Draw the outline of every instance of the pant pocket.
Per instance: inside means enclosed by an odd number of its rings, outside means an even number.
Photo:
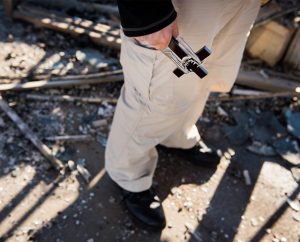
[[[135,42],[133,38],[126,37],[122,33],[122,43],[120,59],[123,68],[125,83],[125,87],[129,88],[134,90],[134,95],[138,97],[140,101],[145,102],[149,102],[150,96],[150,84],[153,74],[156,56],[161,51],[140,46]]]

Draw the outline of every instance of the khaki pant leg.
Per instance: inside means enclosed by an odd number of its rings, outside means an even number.
[[[213,52],[212,56],[207,61],[206,65],[210,72],[209,78],[212,84],[211,91],[218,92],[229,92],[233,85],[236,79],[240,66],[248,35],[260,8],[260,1],[256,0],[242,0],[234,12],[227,8],[224,12],[223,17],[225,23],[222,27],[214,40],[212,48]]]
[[[126,190],[136,192],[148,189],[151,185],[157,159],[156,145],[162,142],[175,133],[182,130],[182,127],[187,127],[186,122],[193,119],[205,103],[199,97],[207,98],[212,81],[209,77],[201,80],[193,73],[187,74],[180,78],[175,77],[172,71],[176,66],[159,51],[147,49],[136,45],[131,38],[122,36],[121,63],[123,67],[125,82],[118,103],[107,145],[105,156],[105,166],[108,173],[114,181]],[[198,0],[188,0],[175,5],[178,12],[178,24],[183,37],[196,50],[207,44],[210,48],[220,26],[220,22],[225,1],[219,0],[202,1]],[[185,16],[190,13],[196,17],[200,24],[196,25],[190,17],[186,18],[193,28],[185,24]]]
[[[156,57],[157,51],[155,51],[140,47],[134,44],[133,41],[126,37],[122,33],[122,39],[121,56],[120,60],[123,67],[125,81],[121,90],[121,94],[118,101],[111,129],[109,136],[105,153],[105,166],[106,170],[110,176],[118,185],[127,190],[134,192],[146,190],[151,186],[153,174],[156,166],[157,158],[157,153],[155,149],[155,141],[147,139],[139,140],[139,133],[141,122],[145,115],[147,108],[149,83],[151,79],[153,66]]]
[[[181,127],[188,116],[191,109],[191,104],[195,101],[198,94],[201,83],[197,77],[192,73],[178,79],[172,72],[176,66],[166,57],[161,52],[153,50],[146,49],[135,44],[132,39],[122,36],[121,62],[123,66],[125,81],[117,106],[105,154],[105,168],[112,179],[124,189],[135,192],[146,190],[151,186],[153,174],[157,163],[157,153],[154,147]]]
[[[247,35],[255,19],[259,9],[259,1],[255,0],[243,1],[239,0],[229,1],[223,6],[219,20],[217,17],[218,24],[216,24],[213,33],[217,34],[212,43],[212,54],[204,64],[208,68],[209,74],[202,80],[207,84],[203,84],[199,92],[198,98],[192,106],[189,115],[180,129],[175,132],[160,144],[168,147],[181,148],[191,148],[201,139],[197,128],[195,124],[202,113],[209,94],[209,89],[213,91],[226,92],[230,90],[236,78],[247,39]],[[183,15],[187,14],[190,17],[183,16],[182,28],[192,32],[182,33],[185,34],[184,39],[195,47],[198,42],[203,43],[195,28],[202,24],[198,15],[192,16],[193,10],[188,6],[185,12],[181,13]],[[182,0],[178,0],[177,3],[182,4]],[[193,17],[193,21],[185,19]],[[210,45],[209,40],[206,45]],[[219,2],[220,7],[223,4]],[[209,13],[211,11],[207,9]]]
[[[197,99],[195,101],[191,106],[189,110],[188,114],[186,118],[183,122],[180,128],[173,133],[163,141],[159,144],[172,148],[179,148],[188,149],[193,147],[200,139],[200,135],[198,131],[198,129],[195,124],[202,113],[204,109],[205,105],[211,91],[207,88],[203,88],[201,91],[201,96]]]

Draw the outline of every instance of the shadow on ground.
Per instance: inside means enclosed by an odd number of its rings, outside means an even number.
[[[78,156],[86,158],[87,168],[93,175],[92,182],[88,185],[82,184],[82,189],[76,201],[66,208],[58,213],[56,217],[46,224],[39,231],[35,231],[31,236],[32,241],[87,241],[92,238],[97,241],[181,241],[185,239],[191,241],[200,241],[199,237],[204,241],[233,241],[241,222],[242,217],[249,203],[263,164],[262,158],[249,153],[241,147],[237,147],[235,157],[228,165],[221,164],[218,170],[223,169],[211,197],[208,195],[205,211],[198,220],[198,226],[194,231],[184,232],[182,237],[170,232],[172,228],[167,228],[163,231],[153,231],[136,224],[131,218],[123,205],[121,196],[118,189],[103,170],[104,162],[104,150],[97,142],[90,145],[81,144],[76,148],[81,151]],[[187,161],[179,160],[170,154],[160,151],[160,160],[154,181],[157,190],[162,200],[172,200],[170,192],[173,187],[179,187],[185,184],[191,184],[201,188],[214,177],[215,171],[194,166]],[[52,176],[53,185],[25,215],[20,219],[8,230],[6,239],[11,237],[16,229],[27,219],[34,210],[48,198],[52,196],[59,182],[66,178]],[[30,183],[0,212],[1,222],[16,207],[20,204],[26,196],[40,180],[39,178]],[[251,241],[260,241],[265,234],[267,228],[271,227],[277,221],[287,208],[287,204],[283,204],[265,223],[253,237]],[[216,127],[208,127],[206,136],[210,138],[208,142],[215,145],[225,139]],[[175,227],[181,217],[185,218],[188,212],[184,208],[179,206],[175,212],[178,216],[175,221],[167,217],[168,223]],[[251,176],[252,186],[245,186],[242,170],[248,170]],[[216,146],[226,151],[229,145],[222,141],[223,146]],[[291,196],[293,200],[299,193],[299,186]],[[286,167],[284,162],[275,159],[274,162]],[[168,211],[176,209],[169,206],[165,209]]]

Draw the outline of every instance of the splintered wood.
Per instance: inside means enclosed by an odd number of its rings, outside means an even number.
[[[57,170],[62,170],[64,167],[63,163],[60,160],[53,156],[51,151],[46,145],[42,143],[34,132],[29,128],[27,124],[22,121],[22,120],[13,109],[10,108],[8,104],[4,101],[1,95],[0,96],[0,107],[9,117],[17,126],[26,137],[28,139],[33,143],[35,147],[39,149],[39,150],[51,163]]]

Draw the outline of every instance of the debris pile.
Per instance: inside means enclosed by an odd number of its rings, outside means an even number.
[[[42,195],[48,188],[58,202],[71,207],[51,215],[55,220],[41,218],[34,220],[33,225],[14,231],[16,237],[23,236],[29,241],[37,235],[33,231],[52,229],[59,234],[48,233],[47,241],[64,241],[62,232],[67,225],[70,230],[80,227],[89,232],[79,235],[82,241],[98,241],[103,229],[111,234],[110,241],[135,241],[148,235],[154,241],[160,240],[145,230],[137,229],[127,214],[120,213],[118,209],[121,198],[104,189],[110,184],[105,179],[103,167],[95,166],[102,157],[123,79],[123,73],[119,62],[120,36],[118,11],[114,1],[71,0],[67,1],[37,0],[16,1],[4,0],[4,9],[0,4],[0,17],[6,12],[11,19],[0,18],[0,50],[0,165],[4,179],[17,181],[18,190],[27,180],[40,181],[39,175],[34,176],[34,172],[41,174],[44,185]],[[158,178],[164,186],[165,204],[171,217],[180,216],[180,221],[169,220],[166,230],[174,240],[219,241],[232,241],[238,229],[246,234],[264,226],[272,212],[266,208],[260,208],[254,197],[256,186],[260,187],[260,195],[263,201],[274,202],[271,198],[278,199],[292,210],[288,221],[299,224],[299,197],[291,196],[293,186],[300,182],[300,68],[300,53],[299,4],[297,0],[283,1],[279,0],[267,5],[262,9],[251,33],[236,84],[229,94],[212,93],[204,113],[199,122],[205,137],[213,138],[218,147],[223,160],[215,173],[205,170],[198,171],[193,166],[185,174],[186,163],[170,154],[162,154]],[[287,187],[281,184],[279,191],[269,184],[264,184],[249,164],[238,164],[236,156],[241,152],[250,164],[255,157],[261,160],[255,164],[260,167],[263,160],[278,159],[279,173],[289,176]],[[264,232],[275,241],[286,241],[285,235],[277,233],[276,229],[265,228]],[[0,185],[0,207],[15,195],[3,200],[2,195],[9,192]],[[270,188],[270,196],[264,195],[263,186]],[[247,206],[259,207],[253,210],[244,215]],[[56,168],[55,177],[59,180],[53,180],[52,168]],[[104,185],[100,188],[96,186],[101,178]],[[231,145],[221,152],[223,143]],[[10,209],[6,207],[5,214],[9,218]],[[278,203],[269,206],[276,210]],[[96,232],[89,229],[95,224]],[[167,161],[177,165],[167,166]],[[95,221],[92,226],[87,220]],[[100,218],[97,213],[106,214]],[[116,218],[107,217],[112,213]]]

